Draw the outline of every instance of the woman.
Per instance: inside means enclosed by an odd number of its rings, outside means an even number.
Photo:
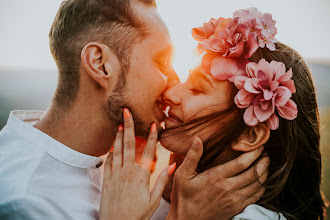
[[[288,219],[323,219],[323,201],[320,194],[321,166],[319,123],[319,118],[315,90],[309,69],[303,59],[296,51],[285,45],[276,41],[275,36],[276,32],[275,23],[270,14],[262,14],[255,9],[235,11],[233,19],[213,19],[202,27],[193,29],[193,37],[199,41],[198,50],[203,53],[203,59],[200,65],[193,69],[187,82],[176,86],[166,91],[164,98],[170,107],[169,116],[165,121],[166,129],[161,138],[162,145],[170,150],[180,154],[185,155],[189,147],[186,143],[191,143],[193,135],[201,137],[205,144],[202,158],[198,168],[202,171],[237,157],[241,152],[250,151],[264,144],[265,151],[270,157],[269,175],[265,185],[267,190],[257,204],[272,211],[281,213]]]
[[[201,27],[193,29],[193,37],[199,42],[197,50],[202,56],[201,63],[191,71],[188,81],[165,91],[164,100],[170,107],[165,123],[166,130],[162,135],[160,141],[164,147],[183,156],[187,154],[194,136],[200,137],[204,143],[204,151],[198,167],[199,171],[203,171],[217,165],[234,159],[244,152],[255,150],[263,145],[266,153],[270,158],[269,173],[261,176],[260,182],[267,178],[265,184],[266,190],[262,197],[257,204],[249,206],[234,219],[309,219],[323,219],[323,212],[324,204],[320,194],[321,166],[319,120],[315,90],[309,69],[299,54],[288,46],[278,42],[275,37],[277,30],[275,26],[275,22],[270,14],[263,14],[254,8],[244,10],[235,11],[233,18],[212,19]],[[176,203],[176,196],[172,194],[172,202]],[[174,172],[172,166],[169,173]],[[174,178],[174,188],[176,183]],[[150,207],[148,212],[150,217]]]

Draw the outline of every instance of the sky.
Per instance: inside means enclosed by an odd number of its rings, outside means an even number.
[[[164,21],[168,26],[176,52],[174,63],[174,67],[183,81],[187,75],[188,70],[195,64],[198,58],[194,56],[192,52],[196,44],[191,35],[191,29],[200,26],[211,18],[226,17],[231,17],[234,11],[241,8],[256,7],[261,11],[271,13],[277,22],[278,33],[277,38],[281,42],[291,46],[306,58],[330,60],[330,0],[278,0],[274,1],[264,0],[233,0],[229,1],[219,0],[157,0],[158,10]],[[11,1],[0,1],[0,68],[19,69],[57,69],[49,50],[48,41],[48,33],[57,11],[62,1],[58,0],[9,0]]]

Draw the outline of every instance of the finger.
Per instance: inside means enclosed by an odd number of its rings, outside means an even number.
[[[156,123],[153,123],[151,127],[148,139],[142,155],[140,166],[148,172],[146,173],[150,175],[150,174],[152,163],[155,157],[155,153],[156,145],[158,140],[157,125]]]
[[[255,181],[249,185],[237,191],[237,194],[247,199],[251,197],[255,197],[256,199],[260,199],[259,198],[258,196],[257,198],[255,194],[260,191],[261,188],[263,188],[265,187],[261,184],[264,183],[267,179],[268,175],[268,171],[267,171],[263,173],[263,174],[258,181]]]
[[[193,175],[195,175],[196,170],[198,165],[198,163],[203,153],[203,144],[201,139],[197,137],[194,137],[191,148],[189,150],[183,162],[178,170],[179,171],[180,169],[180,173],[188,176]]]
[[[104,180],[109,180],[107,179],[111,178],[112,174],[113,164],[113,152],[109,152],[109,153],[106,159],[104,166]]]
[[[134,123],[132,115],[128,109],[126,108],[124,108],[124,147],[123,151],[124,157],[123,166],[130,166],[135,165],[135,140]]]
[[[157,180],[151,193],[151,201],[154,203],[158,204],[157,207],[159,204],[159,202],[161,198],[166,186],[168,183],[170,177],[173,173],[176,167],[176,163],[174,163],[163,170],[157,179]]]
[[[253,151],[245,153],[234,159],[226,163],[212,168],[206,171],[205,170],[205,175],[209,175],[213,176],[214,173],[218,174],[214,176],[224,177],[227,178],[232,177],[240,173],[248,168],[261,154],[263,150],[263,146]]]
[[[123,126],[121,123],[118,128],[118,130],[116,136],[115,142],[113,150],[113,169],[117,171],[118,170],[123,166],[122,157],[123,157],[122,153],[123,149]]]
[[[247,186],[254,182],[258,182],[259,181],[261,176],[269,170],[267,170],[269,163],[269,157],[264,157],[259,160],[257,164],[251,167],[247,170],[241,173],[240,174],[230,178],[227,180],[229,181],[231,186],[231,190],[238,190]]]
[[[248,197],[248,198],[240,200],[242,201],[241,204],[242,210],[246,208],[249,205],[257,203],[260,199],[264,193],[266,189],[263,187],[261,188],[260,189],[260,190],[256,192],[253,196]]]

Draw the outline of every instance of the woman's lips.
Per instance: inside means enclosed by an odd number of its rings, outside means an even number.
[[[172,122],[170,123],[180,124],[184,122],[177,116],[170,111],[169,110],[168,117],[165,118],[165,123]]]

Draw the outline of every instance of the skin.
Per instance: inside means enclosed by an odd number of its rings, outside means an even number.
[[[77,151],[88,155],[99,156],[106,154],[114,141],[119,122],[109,120],[104,109],[107,108],[107,99],[114,94],[113,92],[118,81],[120,72],[120,63],[115,53],[105,45],[95,42],[91,42],[85,46],[82,52],[81,79],[80,88],[73,106],[69,111],[67,111],[59,117],[57,115],[57,106],[53,104],[47,110],[43,118],[34,126],[38,129],[49,135],[60,142]],[[149,128],[153,122],[157,123],[158,129],[160,129],[160,123],[164,120],[165,114],[163,113],[162,94],[167,87],[171,85],[179,82],[171,63],[173,52],[172,45],[167,28],[154,8],[148,8],[142,5],[136,4],[135,7],[149,32],[149,36],[141,42],[134,45],[131,57],[130,70],[127,76],[127,85],[123,95],[125,104],[131,110],[133,115],[143,121],[143,129],[140,133],[147,135]]]
[[[66,111],[59,111],[60,107],[53,103],[35,127],[60,142],[76,151],[93,156],[100,156],[107,153],[115,140],[119,121],[109,119],[106,111],[108,98],[116,95],[114,91],[121,73],[120,63],[115,53],[107,46],[98,42],[91,42],[86,44],[81,53],[80,80],[79,90],[72,107]],[[135,119],[139,118],[143,125],[139,133],[142,137],[147,137],[148,131],[154,121],[159,131],[161,123],[165,117],[163,110],[163,99],[162,94],[165,90],[178,83],[178,79],[173,69],[171,62],[173,50],[168,31],[155,9],[134,2],[133,7],[148,31],[148,37],[133,46],[130,63],[130,69],[127,75],[127,85],[122,95],[124,105],[130,109]],[[107,160],[105,170],[107,174],[103,184],[107,188],[103,190],[100,216],[106,218],[115,212],[120,216],[120,209],[124,215],[131,204],[138,204],[143,199],[146,208],[143,213],[140,206],[135,212],[142,218],[148,218],[158,202],[167,181],[168,175],[162,174],[161,181],[158,188],[157,199],[146,199],[151,196],[148,185],[149,175],[142,175],[143,166],[138,169],[134,169],[135,142],[132,121],[130,126],[125,125],[122,147],[117,147],[113,159],[113,163],[118,160],[114,158],[121,158],[118,149],[122,149],[124,157],[123,166],[111,166],[111,157]],[[215,176],[210,173],[205,173],[197,177],[195,171],[188,168],[197,166],[201,154],[192,154],[185,158],[185,165],[178,173],[178,177],[174,179],[174,186],[178,189],[189,182],[191,187],[183,189],[175,195],[180,201],[173,208],[169,219],[186,219],[202,214],[201,209],[205,204],[193,202],[197,201],[205,201],[213,194],[212,190],[201,190],[207,187],[206,183],[228,184],[227,177],[236,175],[251,165],[262,151],[258,150],[234,162],[224,172],[224,166],[213,172],[220,175]],[[248,203],[244,203],[240,205],[235,205],[242,197],[223,195],[212,203],[208,203],[210,208],[223,207],[216,210],[225,214],[228,218],[243,209]],[[258,189],[242,187],[250,184],[256,180],[248,173],[236,180],[236,188],[242,188],[256,196],[249,203],[253,202],[260,198],[263,193]],[[116,201],[116,209],[112,212],[107,210],[110,201]],[[150,156],[146,158],[155,158],[149,147],[144,150]],[[192,152],[201,152],[203,144],[199,144]],[[130,186],[138,184],[138,190],[132,191]],[[268,165],[264,165],[260,172],[264,173]],[[208,217],[213,218],[219,214],[212,211],[214,215]],[[122,180],[131,180],[122,185]],[[184,212],[189,205],[189,213]],[[135,219],[130,216],[125,216],[130,219]],[[124,149],[128,147],[126,155]],[[127,138],[126,132],[130,133]],[[146,160],[142,158],[141,163]],[[117,186],[112,188],[107,186]]]
[[[230,100],[230,91],[232,84],[228,81],[221,81],[217,80],[211,75],[205,74],[200,64],[192,70],[188,80],[184,83],[179,84],[167,90],[164,94],[164,101],[170,106],[169,115],[165,120],[165,125],[166,129],[181,125],[183,122],[218,111],[225,110],[233,100]],[[246,152],[254,150],[262,145],[269,139],[270,131],[268,127],[262,123],[254,127],[248,127],[247,130],[233,146],[225,151],[223,153],[216,162],[219,164],[229,161],[237,157],[242,152]],[[192,140],[193,136],[192,135],[188,141],[185,133],[178,133],[180,134],[169,136],[165,135],[160,139],[163,146],[173,152],[185,156],[190,148],[189,144]],[[230,114],[222,121],[209,126],[205,126],[202,131],[197,131],[199,132],[195,135],[200,137],[204,143],[207,139],[223,124],[231,123],[229,122],[234,119],[234,115]]]
[[[203,116],[216,111],[226,109],[230,100],[228,100],[228,91],[230,83],[227,81],[217,81],[210,75],[204,74],[201,66],[199,65],[191,71],[188,80],[184,83],[179,84],[167,90],[164,94],[164,101],[170,106],[169,115],[165,120],[165,127],[166,129],[181,125],[182,123],[198,117]],[[185,139],[186,133],[173,136],[162,136],[160,140],[162,145],[169,150],[175,153],[185,156],[190,148],[190,144],[192,141],[193,136],[190,136],[190,140]],[[215,126],[207,126],[195,136],[199,136],[204,142],[216,128]],[[227,119],[228,121],[232,118],[230,115]],[[194,130],[190,132],[196,131]]]

